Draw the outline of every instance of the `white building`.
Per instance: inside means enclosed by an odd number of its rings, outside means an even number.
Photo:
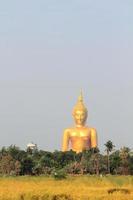
[[[37,148],[37,144],[35,144],[32,142],[27,144],[27,149],[34,150],[38,149]]]

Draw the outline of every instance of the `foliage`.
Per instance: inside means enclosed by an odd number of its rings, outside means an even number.
[[[54,170],[52,174],[55,179],[58,180],[65,179],[67,175],[65,170],[63,169],[59,169],[61,170]]]
[[[12,157],[11,155],[2,155],[0,163],[0,170],[1,174],[5,175],[7,175],[5,174],[10,175],[11,171],[13,171],[15,169],[14,162],[15,162]]]
[[[128,147],[124,147],[120,149],[120,153],[121,163],[121,170],[123,175],[128,175],[129,173],[129,168],[130,154],[130,149]]]
[[[107,171],[110,175],[110,157],[109,153],[112,152],[113,148],[115,147],[112,142],[113,141],[108,140],[110,141],[108,141],[104,144],[106,148],[107,156]]]
[[[133,153],[128,147],[124,147],[119,150],[112,151],[114,147],[113,143],[109,140],[105,145],[107,154],[105,155],[101,154],[98,148],[94,148],[89,150],[86,150],[81,153],[76,154],[75,152],[71,150],[66,152],[58,151],[50,152],[36,149],[36,151],[27,151],[22,150],[14,145],[12,145],[6,148],[4,146],[0,151],[0,175],[17,175],[15,176],[22,175],[52,175],[54,170],[60,172],[60,170],[65,170],[67,174],[98,174],[96,175],[103,174],[107,174],[107,173],[124,175],[133,174]]]
[[[110,169],[112,174],[119,174],[120,172],[121,160],[120,155],[120,151],[118,150],[114,152],[113,152],[110,157]]]

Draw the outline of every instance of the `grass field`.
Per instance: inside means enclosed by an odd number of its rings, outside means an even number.
[[[109,176],[103,177],[89,176],[85,176],[69,177],[64,180],[55,180],[49,177],[30,177],[27,176],[23,177],[0,177],[0,200],[62,200],[118,200],[133,200],[133,176]]]

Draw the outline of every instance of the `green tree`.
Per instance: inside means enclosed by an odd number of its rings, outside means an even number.
[[[19,155],[20,151],[20,148],[15,146],[16,145],[10,145],[7,149],[8,154],[10,154],[11,155],[13,159],[18,160]]]
[[[57,168],[61,169],[62,168],[69,164],[70,163],[75,161],[76,160],[75,156],[76,158],[76,153],[73,151],[71,150],[66,152],[58,151],[53,152],[54,167]]]
[[[129,173],[129,163],[130,153],[130,149],[127,147],[122,147],[120,150],[121,165],[122,173],[124,175],[130,174]]]
[[[130,154],[129,162],[129,166],[130,174],[133,175],[133,151],[131,151]]]
[[[28,156],[24,158],[21,163],[21,173],[24,175],[32,175],[33,173],[34,163],[34,159],[33,161],[32,157]]]
[[[121,164],[120,151],[118,150],[114,152],[110,155],[110,165],[111,173],[114,174],[119,174],[120,172],[120,166]]]
[[[108,141],[104,144],[106,148],[107,156],[107,171],[110,175],[110,151],[111,153],[114,147],[115,147],[112,142],[113,141],[108,140],[110,141]]]

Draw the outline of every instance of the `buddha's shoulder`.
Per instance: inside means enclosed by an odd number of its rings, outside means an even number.
[[[70,127],[65,129],[64,128],[64,132],[70,132],[77,131],[77,128],[75,127]],[[92,132],[96,132],[96,129],[91,127],[86,126],[82,128],[85,130],[88,130]]]
[[[68,127],[70,128],[66,128],[64,131],[64,133],[66,133],[74,131],[76,129],[73,127]]]
[[[74,127],[68,127],[70,128],[66,128],[64,131],[65,136],[66,135],[70,135],[74,132],[77,132],[77,129]]]
[[[65,136],[63,137],[69,137],[72,131],[72,128],[68,128],[64,129],[63,135]]]

